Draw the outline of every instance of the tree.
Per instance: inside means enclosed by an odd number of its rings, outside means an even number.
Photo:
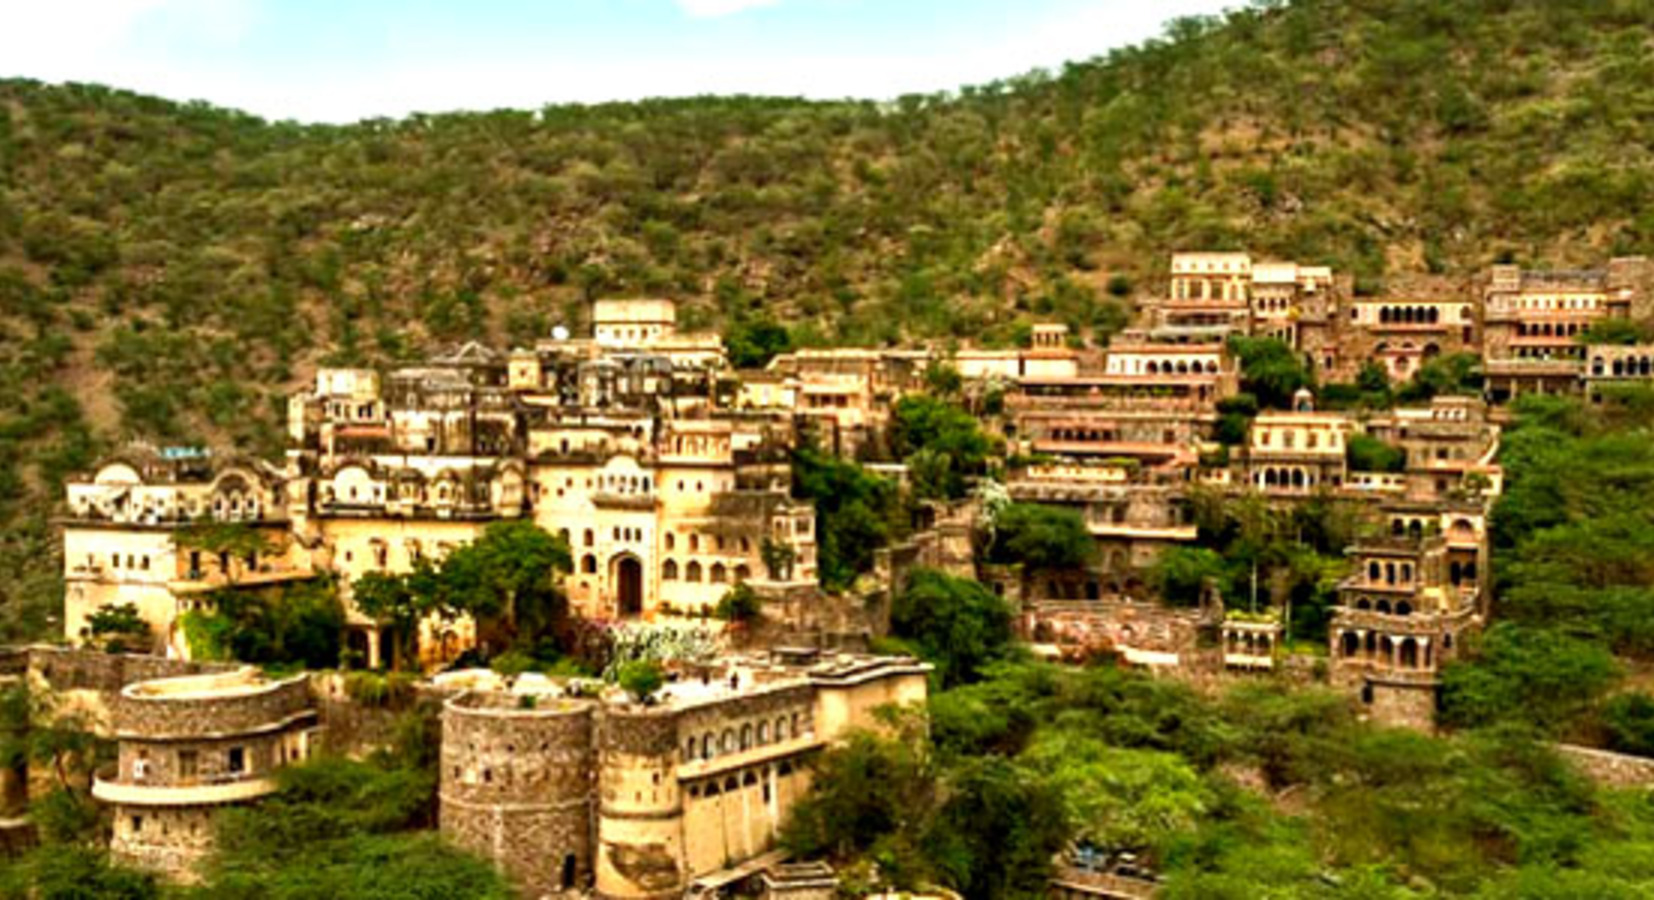
[[[781,843],[799,857],[844,856],[867,849],[896,835],[904,838],[895,845],[908,847],[910,855],[916,855],[920,836],[934,807],[936,788],[934,762],[925,743],[914,736],[889,737],[856,730],[842,744],[827,750],[814,762],[811,792],[795,805],[781,832]],[[904,872],[927,869],[921,859],[901,867]]]
[[[1191,830],[1217,803],[1214,793],[1190,763],[1173,753],[1112,747],[1095,738],[1069,729],[1045,731],[1018,759],[1019,765],[1046,781],[1062,799],[1065,824],[1073,840],[1110,852],[1154,853],[1180,833]]]
[[[743,581],[728,589],[720,599],[715,610],[716,617],[724,621],[734,623],[750,623],[762,617],[762,603],[756,592]]]
[[[1240,393],[1218,401],[1217,408],[1219,419],[1215,432],[1215,439],[1220,443],[1227,446],[1237,446],[1246,444],[1252,422],[1259,410],[1258,398],[1251,393]]]
[[[1028,503],[1014,503],[1005,507],[993,523],[993,532],[987,554],[989,561],[999,564],[1022,564],[1027,571],[1060,571],[1080,568],[1088,564],[1095,555],[1095,543],[1081,513],[1070,508]]]
[[[45,900],[158,900],[163,894],[154,874],[123,867],[111,862],[103,849],[85,846],[68,846],[49,845],[32,851],[21,860],[11,863],[14,869],[0,886],[7,896],[39,898]]]
[[[1397,392],[1397,398],[1406,403],[1419,403],[1439,395],[1479,395],[1482,389],[1481,358],[1475,353],[1457,353],[1428,360],[1421,366],[1412,379]]]
[[[435,773],[396,761],[364,762],[325,757],[278,769],[279,791],[256,805],[227,810],[218,821],[218,851],[206,873],[205,895],[267,900],[304,897],[436,898],[460,896],[505,900],[514,895],[495,868],[458,851],[426,831],[434,824]]]
[[[1499,622],[1488,629],[1467,659],[1450,663],[1442,673],[1441,717],[1445,723],[1459,727],[1481,727],[1503,722],[1515,722],[1546,734],[1566,733],[1620,676],[1620,671],[1611,654],[1597,644],[1571,637],[1559,631]]]
[[[1000,758],[992,756],[966,761],[946,779],[946,798],[923,841],[926,856],[941,872],[942,880],[966,896],[989,898],[1043,897],[1048,890],[1052,859],[1066,844],[1071,833],[1058,786]]]
[[[227,587],[211,592],[207,609],[193,610],[184,618],[185,635],[193,652],[206,659],[237,660],[250,663],[282,665],[298,664],[311,669],[335,668],[339,664],[346,621],[336,582],[329,576],[265,587]]]
[[[1009,656],[1013,642],[1013,611],[1007,603],[978,582],[923,568],[912,571],[907,585],[892,601],[890,620],[893,634],[912,643],[922,656],[936,666],[936,677],[944,688],[975,680],[988,665]]]
[[[1601,318],[1591,324],[1589,328],[1575,336],[1575,341],[1582,345],[1633,345],[1646,342],[1650,339],[1649,329],[1645,325],[1631,319],[1615,317]]]
[[[426,559],[416,560],[413,572],[394,574],[368,571],[353,584],[353,603],[360,612],[391,631],[393,645],[391,664],[393,669],[401,670],[418,661],[419,625],[427,616],[451,612],[441,606],[442,593],[435,583],[438,577],[435,565]]]
[[[1366,434],[1351,434],[1346,443],[1346,461],[1350,470],[1356,472],[1369,472],[1398,473],[1404,471],[1406,462],[1405,453],[1399,448]]]
[[[777,355],[790,351],[793,346],[791,335],[785,327],[768,318],[738,318],[725,328],[725,345],[729,355],[731,365],[737,368],[763,368]]]
[[[902,512],[896,487],[891,481],[872,474],[855,464],[808,447],[801,447],[793,453],[793,497],[813,501],[817,510],[818,568],[823,586],[831,590],[842,590],[850,586],[858,575],[871,570],[875,551],[888,543],[897,529],[897,520]]]
[[[983,432],[976,417],[950,401],[923,394],[904,396],[894,407],[891,429],[891,441],[894,452],[908,462],[912,474],[915,494],[922,498],[960,498],[966,494],[967,479],[984,473],[990,455],[997,449],[996,442]]]
[[[1289,409],[1295,393],[1300,389],[1313,386],[1313,378],[1307,367],[1287,343],[1274,338],[1253,338],[1234,336],[1230,338],[1230,350],[1240,362],[1242,389],[1256,397],[1261,408]]]
[[[531,640],[547,633],[561,622],[567,611],[566,599],[557,586],[556,578],[572,569],[572,558],[566,542],[526,520],[509,520],[491,523],[477,540],[456,548],[442,561],[431,588],[440,594],[434,602],[474,616],[479,621],[479,634],[490,634],[503,647],[520,638]]]
[[[1615,694],[1604,704],[1601,715],[1603,727],[1607,734],[1609,747],[1616,751],[1654,757],[1654,697],[1640,691]]]
[[[630,661],[619,668],[617,682],[637,703],[648,703],[665,682],[664,674],[658,662],[646,659]]]
[[[126,603],[117,605],[105,604],[89,616],[86,633],[93,643],[101,644],[104,650],[110,653],[141,652],[149,650],[151,642],[150,626],[140,615],[135,604]]]
[[[1163,601],[1176,606],[1196,606],[1203,600],[1208,584],[1220,583],[1224,577],[1226,565],[1222,556],[1210,548],[1200,547],[1173,546],[1161,550],[1150,570],[1148,581]]]

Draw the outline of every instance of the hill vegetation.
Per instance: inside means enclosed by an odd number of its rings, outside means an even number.
[[[58,597],[46,514],[62,475],[126,436],[276,449],[283,395],[318,362],[381,364],[463,337],[525,342],[558,321],[578,326],[592,296],[660,293],[686,301],[688,326],[722,324],[738,346],[776,347],[778,322],[795,344],[976,337],[997,344],[1021,340],[1032,318],[1062,318],[1099,340],[1122,324],[1173,248],[1234,248],[1337,265],[1371,292],[1397,271],[1471,272],[1496,259],[1571,264],[1650,247],[1654,216],[1648,207],[1654,62],[1647,40],[1650,0],[1299,0],[1173,23],[1164,38],[1054,71],[883,104],[746,97],[710,98],[373,120],[345,127],[294,124],[92,86],[0,81],[0,560],[8,637],[43,631]]]

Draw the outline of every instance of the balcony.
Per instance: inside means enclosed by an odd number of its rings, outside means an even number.
[[[275,778],[247,775],[243,775],[174,784],[146,784],[106,780],[100,776],[95,778],[92,788],[93,797],[105,803],[142,806],[181,806],[226,804],[250,801],[275,793],[278,788]]]
[[[722,774],[756,764],[787,758],[824,747],[825,741],[812,733],[776,742],[752,746],[746,749],[714,756],[710,759],[700,759],[681,762],[677,768],[677,778],[681,781]]]

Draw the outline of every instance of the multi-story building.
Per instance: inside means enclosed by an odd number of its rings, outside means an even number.
[[[1171,263],[1171,275],[1168,296],[1153,306],[1153,325],[1163,327],[1220,329],[1243,334],[1249,330],[1252,259],[1248,253],[1174,253]]]
[[[176,623],[215,589],[333,573],[340,575],[351,631],[348,644],[372,666],[384,659],[379,626],[349,605],[351,585],[368,572],[401,573],[475,539],[493,522],[526,517],[568,541],[576,565],[565,586],[576,609],[590,618],[632,617],[705,611],[740,581],[791,590],[816,583],[814,509],[791,499],[786,454],[795,436],[791,410],[739,409],[718,338],[677,334],[670,300],[596,303],[592,338],[557,336],[506,356],[473,343],[422,363],[385,371],[325,368],[290,402],[287,468],[184,451],[139,451],[110,459],[90,476],[70,480],[65,535],[68,638],[82,638],[87,618],[103,606],[132,602],[155,632],[156,648],[188,654]],[[475,642],[473,623],[433,618],[422,627],[421,656],[428,665],[449,661]],[[269,550],[231,553],[189,538],[213,521],[257,533]]]
[[[1480,627],[1483,620],[1481,581],[1477,560],[1485,554],[1486,541],[1477,510],[1420,515],[1428,510],[1396,510],[1390,534],[1361,542],[1349,550],[1353,572],[1339,587],[1339,602],[1329,629],[1333,682],[1356,691],[1378,720],[1427,728],[1433,723],[1441,667],[1459,651],[1467,634]],[[1445,530],[1440,519],[1451,518]]]
[[[216,812],[226,807],[253,802],[278,790],[274,773],[284,766],[310,757],[318,722],[304,674],[272,682],[250,669],[162,678],[128,684],[116,695],[110,710],[110,731],[118,746],[114,770],[94,780],[92,796],[113,808],[111,851],[122,861],[187,881],[197,877],[196,865],[213,851]]]
[[[594,695],[556,684],[470,691],[446,703],[441,771],[441,830],[457,844],[494,859],[528,895],[588,890],[607,898],[678,897],[695,888],[720,887],[746,862],[770,850],[791,808],[809,789],[809,763],[818,752],[856,728],[876,727],[875,708],[924,704],[928,666],[905,658],[826,654],[800,650],[724,658],[711,665],[685,668],[657,694],[643,703],[616,690]]]
[[[1271,496],[1294,496],[1342,488],[1347,472],[1347,438],[1356,429],[1353,420],[1342,412],[1316,412],[1309,392],[1302,389],[1294,399],[1294,409],[1290,411],[1264,411],[1255,418],[1250,429],[1245,455],[1247,481],[1253,488]]]
[[[1588,346],[1585,351],[1586,362],[1581,375],[1585,395],[1593,402],[1600,402],[1617,387],[1641,384],[1645,385],[1654,382],[1654,344],[1612,345],[1596,344]]]
[[[179,654],[187,652],[179,624],[182,615],[205,604],[213,591],[233,587],[251,588],[315,576],[306,551],[293,540],[288,519],[288,482],[276,468],[260,461],[237,457],[218,459],[199,451],[133,446],[104,460],[94,472],[71,477],[66,483],[67,507],[62,519],[65,585],[64,635],[73,641],[88,638],[88,619],[102,608],[131,604],[151,627],[151,650]]]
[[[1497,496],[1500,488],[1500,468],[1495,461],[1499,445],[1499,427],[1489,420],[1486,404],[1480,397],[1438,396],[1423,407],[1401,407],[1370,418],[1363,425],[1366,433],[1402,450],[1405,462],[1398,496],[1414,502],[1439,502],[1482,494]]]
[[[1349,304],[1349,317],[1343,324],[1339,341],[1340,358],[1350,361],[1357,367],[1367,361],[1379,363],[1394,382],[1402,382],[1412,378],[1424,363],[1443,355],[1480,351],[1480,336],[1475,304],[1465,297],[1445,296],[1414,299],[1386,298],[1363,298]]]
[[[1338,307],[1343,295],[1330,267],[1300,265],[1294,262],[1260,262],[1251,265],[1250,304],[1250,333],[1254,336],[1277,338],[1303,353],[1307,358],[1331,367],[1338,350],[1334,331],[1338,326]]]
[[[1163,343],[1130,333],[1110,347],[1101,372],[1070,377],[1029,377],[1021,379],[1006,398],[1006,437],[1027,453],[1082,460],[1133,459],[1150,466],[1192,463],[1198,457],[1198,445],[1210,439],[1217,419],[1217,401],[1233,394],[1238,383],[1234,365],[1221,343]]]
[[[1605,269],[1575,270],[1525,270],[1513,265],[1493,266],[1483,288],[1484,364],[1490,401],[1500,404],[1523,392],[1558,393],[1575,389],[1586,351],[1580,340],[1596,322],[1608,317],[1647,322],[1654,313],[1654,267],[1646,257],[1614,258]]]
[[[1347,279],[1338,279],[1329,267],[1301,265],[1295,262],[1254,260],[1250,254],[1231,252],[1174,253],[1171,262],[1168,296],[1151,304],[1149,324],[1155,331],[1185,335],[1207,332],[1219,336],[1229,333],[1280,339],[1326,370],[1336,369],[1341,359],[1339,337],[1343,323],[1343,303],[1350,292]]]
[[[1006,488],[1013,501],[1072,508],[1080,512],[1097,544],[1096,562],[1077,589],[1055,580],[1047,590],[1038,584],[1029,586],[1039,597],[1095,600],[1104,595],[1141,595],[1144,590],[1144,574],[1165,547],[1193,543],[1198,535],[1189,507],[1187,481],[1179,476],[1120,462],[1034,462],[1008,472]]]

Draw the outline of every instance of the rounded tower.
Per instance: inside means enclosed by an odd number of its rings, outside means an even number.
[[[677,741],[679,710],[618,702],[605,707],[599,746],[599,802],[596,889],[598,896],[612,900],[661,900],[681,896],[685,887],[683,835],[683,805],[677,778]]]
[[[592,807],[594,701],[582,699],[494,693],[466,693],[447,702],[443,709],[440,787],[440,830],[454,844],[493,860],[528,896],[585,889],[591,883],[593,818]]]

